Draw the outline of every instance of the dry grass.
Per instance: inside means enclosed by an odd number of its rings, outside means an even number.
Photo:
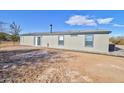
[[[124,58],[114,57],[103,55],[84,53],[75,52],[59,50],[51,49],[38,49],[35,47],[17,46],[13,46],[11,47],[7,47],[0,49],[0,82],[18,82],[25,83],[23,82],[30,83],[36,82],[51,83],[61,83],[80,82],[124,82]]]
[[[73,58],[73,56],[65,55],[60,51],[53,50],[49,50],[45,49],[47,50],[36,50],[24,51],[20,50],[20,51],[15,50],[9,51],[3,51],[0,56],[0,82],[28,82],[26,83],[32,82],[36,82],[53,83],[53,82],[56,83],[56,82],[60,83],[65,82],[63,83],[72,82],[86,82],[81,80],[83,80],[84,79],[80,76],[82,75],[77,71],[70,68],[68,68],[68,65],[67,60]]]
[[[0,44],[0,48],[4,47],[13,46],[19,45],[19,42],[6,41],[2,41]]]
[[[118,45],[124,45],[124,37],[123,36],[119,36],[117,37],[112,37],[109,39],[110,41],[111,42]]]

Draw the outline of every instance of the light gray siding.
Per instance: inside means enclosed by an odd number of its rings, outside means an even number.
[[[47,47],[48,43],[49,45],[49,47],[53,48],[57,48],[58,46],[58,36],[57,35],[54,35],[50,36],[42,36],[42,42],[41,46],[43,47]]]
[[[41,36],[41,47],[46,47],[55,48],[59,48],[73,50],[85,51],[94,52],[108,52],[109,42],[109,34],[93,34],[93,47],[86,47],[85,44],[85,34],[81,34],[83,35],[64,35],[64,46],[60,45],[58,45],[58,36],[60,35],[47,35]],[[34,36],[22,36],[21,35],[20,40],[21,38],[20,43],[22,45],[34,45]],[[22,38],[22,37],[23,37],[23,41]]]
[[[20,39],[20,44],[22,45],[26,45],[33,46],[34,44],[34,36],[21,36]]]

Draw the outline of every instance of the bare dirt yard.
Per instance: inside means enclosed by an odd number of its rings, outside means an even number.
[[[0,49],[0,82],[6,82],[25,83],[23,82],[32,83],[37,83],[41,82],[46,83],[69,83],[73,82],[77,83],[90,82],[124,82],[124,58],[118,57],[109,56],[96,54],[84,53],[68,51],[51,49],[39,48],[34,47],[18,46],[12,46],[8,47],[5,47]]]

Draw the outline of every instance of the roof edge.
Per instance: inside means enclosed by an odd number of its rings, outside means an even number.
[[[35,36],[48,35],[73,35],[86,34],[109,34],[113,31],[101,30],[79,30],[77,31],[72,31],[58,32],[51,32],[53,33],[47,32],[42,32],[40,33],[41,32],[32,33],[22,34],[19,36]]]

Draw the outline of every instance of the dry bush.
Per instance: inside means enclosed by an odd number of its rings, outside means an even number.
[[[109,41],[115,44],[122,45],[124,45],[124,37],[112,37],[108,40],[111,40]]]

